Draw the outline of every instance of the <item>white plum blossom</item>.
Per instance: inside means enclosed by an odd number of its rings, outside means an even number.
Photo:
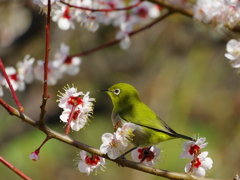
[[[92,157],[90,157],[85,153],[87,152],[83,150],[79,152],[81,153],[80,154],[81,160],[79,160],[78,165],[78,170],[83,173],[86,173],[86,175],[90,175],[90,173],[94,172],[94,174],[97,174],[97,169],[99,168],[103,171],[105,167],[104,164],[105,166],[105,158],[100,157],[96,155],[92,155]]]
[[[25,83],[23,77],[18,74],[17,70],[13,67],[6,67],[5,70],[8,76],[14,90],[14,91],[18,90],[20,91],[24,91],[25,89]],[[9,85],[8,85],[6,80],[4,79],[2,83],[2,85],[3,85],[8,88],[9,88]]]
[[[100,24],[112,25],[119,28],[121,30],[116,34],[116,38],[121,40],[119,45],[123,49],[129,49],[131,42],[129,35],[135,28],[151,19],[159,16],[161,8],[153,3],[147,2],[143,2],[136,0],[127,3],[125,0],[97,0],[93,1],[89,0],[69,0],[64,2],[74,6],[78,6],[79,8],[71,7],[57,0],[50,0],[51,6],[51,12],[52,20],[58,23],[59,29],[67,30],[75,27],[75,22],[79,23],[80,26],[83,26],[90,31],[94,32],[99,28]],[[62,42],[59,52],[56,52],[54,60],[48,62],[48,85],[55,85],[58,81],[65,73],[72,76],[76,75],[79,71],[79,66],[81,63],[81,58],[73,56],[69,56],[69,47]],[[28,55],[26,55],[23,61],[17,64],[17,69],[8,66],[7,70],[12,84],[15,90],[23,91],[25,88],[25,83],[30,83],[33,81],[33,77],[43,82],[44,78],[44,61],[38,60],[35,67],[32,66],[35,60]],[[34,3],[41,7],[43,12],[46,13],[48,6],[48,0],[33,0]],[[2,77],[0,88],[0,95],[3,95],[3,93],[1,85],[8,87],[6,81]],[[136,6],[127,10],[115,11],[114,9],[124,8],[135,5]],[[81,7],[85,8],[87,10],[81,9]],[[93,11],[99,9],[100,11]],[[104,10],[109,9],[106,11],[101,11]]]
[[[39,4],[48,5],[48,0],[34,0],[34,3]],[[61,0],[50,0],[50,3],[53,4],[58,2]]]
[[[86,29],[92,32],[95,32],[99,27],[99,26],[98,22],[95,21],[96,17],[92,15],[93,16],[91,16],[87,18],[86,17],[87,21],[85,21],[84,25]]]
[[[70,48],[66,44],[62,43],[61,43],[59,51],[58,50],[55,54],[55,60],[53,62],[53,66],[58,69],[61,73],[67,73],[67,74],[72,76],[76,75],[79,71],[79,66],[81,63],[81,58],[77,57],[68,57]]]
[[[77,88],[73,87],[71,87],[68,85],[66,85],[68,86],[63,88],[65,92],[63,93],[59,92],[60,94],[58,95],[59,99],[58,101],[59,103],[58,105],[60,108],[67,109],[71,110],[73,105],[75,105],[72,103],[78,103],[78,104],[82,103],[82,99],[77,97],[79,97],[80,96],[85,94],[82,92],[78,92]],[[75,101],[77,102],[74,102]]]
[[[141,19],[153,18],[157,18],[160,14],[159,7],[156,5],[146,1],[143,2],[138,6],[132,9],[131,13],[135,16],[136,19],[137,17],[136,21],[141,21]]]
[[[126,123],[121,127],[123,128],[118,128],[116,132],[117,137],[118,135],[118,140],[126,147],[128,146],[128,142],[132,141],[133,136],[134,136],[133,132],[136,128],[136,125],[132,123]]]
[[[124,31],[119,31],[116,36],[116,39],[121,40],[120,43],[120,45],[121,49],[126,50],[130,47],[131,43],[131,41],[128,33]]]
[[[70,8],[66,5],[62,5],[62,8],[61,9],[57,9],[54,13],[52,17],[52,19],[53,21],[58,23],[58,27],[62,30],[74,29],[75,27],[73,20],[74,20],[74,12],[72,8]]]
[[[60,72],[59,69],[54,67],[53,62],[54,61],[49,61],[48,66],[48,85],[55,85],[62,76],[61,70]],[[43,83],[44,79],[44,61],[40,60],[37,61],[37,66],[34,67],[34,74],[36,79],[42,81]]]
[[[23,60],[24,61],[19,61],[16,65],[17,68],[11,67],[7,67],[5,68],[10,80],[13,87],[15,91],[17,90],[21,91],[25,90],[25,85],[27,82],[27,84],[31,83],[34,79],[34,78],[43,82],[44,78],[44,67],[45,61],[41,60],[38,60],[36,65],[34,67],[35,58],[31,57],[29,56],[31,55],[26,55]],[[48,62],[48,85],[54,85],[59,81],[57,80],[61,79],[64,74],[67,74],[72,76],[76,75],[79,71],[79,66],[81,63],[81,58],[77,57],[72,57],[68,56],[70,48],[66,44],[62,43],[59,50],[56,52],[55,56],[55,60],[51,61]],[[1,74],[0,81],[0,96],[2,96],[3,95],[2,86],[6,86],[8,89],[8,85],[5,79]]]
[[[208,145],[208,143],[205,143],[206,139],[206,138],[202,137],[204,138],[198,138],[196,142],[190,141],[185,142],[182,146],[182,147],[184,151],[181,153],[180,157],[183,158],[187,158],[191,159],[190,163],[188,163],[185,167],[185,172],[190,172],[197,176],[203,177],[206,175],[206,171],[212,168],[212,166],[213,162],[211,158],[207,157],[208,153],[207,151],[203,152],[200,150]]]
[[[115,131],[115,133],[114,134],[108,133],[104,133],[101,138],[103,143],[100,147],[100,149],[101,153],[106,154],[107,154],[110,159],[114,159],[118,158],[125,149],[126,148],[121,142],[118,138]]]
[[[77,131],[78,131],[83,128],[84,128],[87,122],[88,122],[88,118],[90,115],[91,114],[81,113],[81,112],[79,108],[76,108],[74,112],[73,113],[72,121],[71,122],[71,126],[72,130]],[[63,123],[68,123],[69,115],[70,117],[71,110],[65,109],[67,110],[64,110],[60,116],[61,121],[65,122]]]
[[[66,122],[64,123],[69,123],[69,119],[71,116],[70,125],[71,127],[74,131],[78,131],[83,128],[87,123],[93,111],[93,103],[91,102],[95,101],[95,99],[89,97],[89,93],[88,91],[85,95],[83,92],[78,92],[76,88],[68,86],[64,88],[65,92],[63,93],[59,92],[58,99],[59,104],[57,105],[61,108],[63,108],[63,112],[60,116],[61,121]]]
[[[17,70],[19,75],[23,77],[21,78],[27,83],[31,83],[33,80],[33,64],[35,60],[35,58],[30,58],[30,55],[29,54],[24,57],[23,62],[18,62],[17,65]]]
[[[98,17],[96,17],[100,14],[101,15],[103,14],[99,12],[92,12],[94,13],[86,14],[84,13],[83,15],[83,13],[79,15],[78,21],[80,21],[81,26],[83,25],[87,30],[91,32],[95,32],[99,27],[99,24],[97,20]]]
[[[161,7],[154,4],[151,4],[151,8],[150,6],[149,9],[148,14],[150,18],[155,18],[159,17],[161,13],[160,14]]]
[[[33,3],[37,4],[41,9],[44,13],[47,13],[48,5],[48,0],[33,0]],[[51,0],[50,3],[51,3],[51,7],[53,12],[56,10],[61,9],[60,0]]]
[[[199,138],[196,142],[192,141],[186,141],[182,146],[182,147],[184,151],[181,153],[180,158],[187,158],[191,159],[193,158],[195,153],[198,152],[199,152],[199,150],[207,146],[208,145],[207,141],[206,143],[204,143],[206,140],[206,138],[202,137],[204,138]]]
[[[95,101],[95,98],[90,98],[89,96],[90,92],[88,92],[85,94],[84,95],[82,99],[82,103],[80,105],[79,103],[79,108],[80,108],[82,112],[87,113],[92,112],[93,108],[91,107],[93,107],[93,103],[91,103]]]
[[[39,154],[39,151],[37,150],[36,150],[30,154],[29,159],[30,159],[37,162],[37,160],[38,162],[40,158]]]
[[[121,29],[116,36],[117,39],[121,39],[120,46],[123,49],[128,49],[131,43],[129,35],[130,30],[132,31],[133,27],[138,26],[143,23],[148,21],[153,18],[157,18],[160,14],[161,7],[153,3],[147,2],[134,1],[116,0],[97,0],[93,1],[89,0],[72,0],[64,1],[72,6],[81,7],[79,8],[70,7],[65,4],[60,2],[60,0],[51,1],[52,9],[52,20],[57,23],[59,28],[63,30],[75,29],[75,22],[84,27],[88,30],[94,33],[100,26],[100,24],[112,25]],[[47,8],[47,0],[34,0],[34,3],[39,5],[43,10],[46,14]],[[114,9],[124,8],[133,5],[137,5],[127,10],[115,11]],[[132,28],[130,29],[125,29],[121,28],[122,24],[126,24]],[[94,11],[98,9],[100,11]]]
[[[6,73],[8,76],[11,84],[15,92],[16,91],[24,91],[25,89],[25,83],[31,83],[33,80],[33,68],[34,58],[30,58],[30,55],[26,55],[23,60],[23,61],[18,62],[16,66],[17,66],[17,70],[13,67],[6,67],[5,69]],[[0,74],[0,96],[3,96],[3,91],[2,86],[9,88],[9,86],[5,78]]]
[[[185,172],[189,172],[192,167],[191,173],[192,173],[197,176],[201,177],[205,177],[206,173],[206,171],[212,168],[213,161],[212,160],[210,157],[207,157],[208,153],[208,152],[205,151],[198,155],[198,156],[195,161],[194,160],[189,163],[185,166]],[[194,166],[193,164],[194,163]]]
[[[132,25],[131,23],[121,22],[120,25],[120,29],[121,29],[116,35],[116,39],[121,40],[120,43],[120,47],[124,50],[128,49],[129,48],[131,44],[131,40],[130,39],[129,34],[132,30]]]
[[[227,28],[231,29],[238,25],[240,21],[240,2],[237,0],[198,0],[195,6],[194,7],[194,18],[205,23],[208,23],[220,28]]]
[[[112,23],[115,27],[119,26],[119,21],[123,19],[125,19],[125,15],[126,15],[125,11],[114,11],[110,12],[106,12],[104,13],[102,12],[98,13],[97,20],[98,22],[106,25],[110,25]],[[104,3],[105,3],[103,8],[108,9],[124,8],[125,6],[124,1],[118,0],[105,0]],[[95,13],[97,13],[96,11]]]
[[[108,133],[103,134],[101,138],[103,143],[102,144],[100,147],[101,154],[102,153],[106,154],[110,157],[108,158],[114,159],[118,158],[128,145],[128,142],[131,141],[133,136],[134,136],[133,132],[137,126],[132,123],[125,123],[122,128],[119,127],[116,132],[112,133],[114,134]]]
[[[142,23],[143,20],[149,20],[149,19],[158,17],[160,14],[160,10],[158,6],[153,4],[149,2],[142,2],[141,4],[136,7],[135,7],[129,11],[129,13],[119,16],[114,22],[114,24],[120,27],[120,31],[116,34],[116,39],[121,40],[120,43],[120,45],[121,49],[125,50],[129,48],[131,44],[131,40],[130,39],[129,34],[133,29],[136,24],[138,24]]]
[[[146,165],[152,167],[159,162],[159,160],[161,149],[156,147],[157,146],[152,146],[148,151],[148,147],[144,148],[138,148],[132,151],[132,159],[137,162],[141,162]]]
[[[76,22],[80,23],[80,26],[83,26],[88,30],[92,32],[95,32],[99,27],[98,19],[97,21],[99,14],[102,18],[105,13],[103,12],[92,12],[87,10],[75,9],[74,12],[74,18],[76,21]],[[72,0],[71,3],[72,4],[73,4],[80,7],[94,9],[99,9],[104,8],[103,4],[105,4],[102,2],[85,0],[81,1]]]
[[[58,105],[60,108],[67,109],[71,110],[73,105],[77,105],[81,110],[83,112],[90,112],[93,110],[92,105],[93,107],[93,103],[91,102],[95,101],[95,98],[90,98],[89,96],[90,92],[88,92],[85,94],[82,92],[78,92],[78,90],[74,87],[70,87],[68,84],[67,87],[64,87],[64,93],[59,92],[58,98],[59,97],[58,101],[59,103]]]
[[[240,68],[240,41],[233,39],[231,39],[227,44],[226,48],[227,52],[226,54],[225,52],[225,57],[229,59],[231,64],[233,68]]]

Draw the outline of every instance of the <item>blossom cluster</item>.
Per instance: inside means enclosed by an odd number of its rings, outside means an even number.
[[[59,28],[63,30],[75,29],[75,22],[79,23],[80,26],[84,26],[88,31],[95,32],[99,28],[99,24],[112,25],[119,28],[119,30],[116,35],[116,38],[121,40],[120,46],[122,49],[126,49],[130,46],[131,42],[129,37],[129,33],[137,26],[145,21],[148,21],[149,19],[158,17],[160,14],[160,7],[152,3],[146,1],[142,2],[139,0],[134,0],[130,1],[120,0],[67,0],[63,1],[57,0],[52,0],[51,2],[52,10],[51,15],[53,21],[57,23]],[[46,14],[47,8],[47,0],[34,0],[34,3],[39,5]],[[123,9],[127,6],[127,7],[131,6],[134,7],[127,10]],[[122,8],[123,10],[116,10]]]
[[[86,125],[89,120],[89,115],[90,117],[93,112],[93,104],[92,102],[96,99],[88,97],[90,93],[88,91],[85,95],[83,92],[78,92],[76,88],[74,86],[71,88],[68,84],[66,88],[65,86],[64,89],[65,93],[59,92],[58,97],[59,97],[58,102],[58,106],[64,110],[60,116],[61,121],[62,121],[68,125],[65,131],[67,135],[69,132],[68,127],[75,131],[79,131],[81,129]],[[81,151],[79,156],[83,159],[79,163],[78,167],[80,171],[89,175],[90,173],[94,171],[94,169],[99,167],[99,165],[104,165],[106,161],[102,158],[97,156],[93,156],[91,157],[87,156],[85,151]],[[40,157],[39,153],[42,147],[50,138],[47,137],[40,146],[40,147],[30,154],[29,159],[30,159],[34,161],[39,161]]]
[[[18,62],[17,65],[17,70],[13,67],[5,67],[6,74],[7,74],[14,90],[24,91],[25,89],[25,84],[27,83],[31,83],[33,80],[33,68],[34,58],[30,58],[30,55],[26,55],[23,61],[24,62]],[[0,96],[3,96],[3,90],[2,86],[9,88],[8,84],[5,78],[0,73]]]
[[[118,129],[113,134],[111,133],[104,133],[101,138],[103,143],[102,144],[100,147],[100,149],[101,153],[106,154],[107,154],[109,158],[114,159],[118,158],[121,155],[128,145],[128,141],[129,143],[131,141],[133,136],[134,136],[133,132],[136,128],[136,125],[132,123],[126,123],[121,127],[123,128],[118,127]]]
[[[111,159],[115,159],[119,157],[121,152],[123,152],[128,145],[129,139],[131,140],[133,133],[131,133],[135,130],[136,126],[132,123],[125,123],[122,128],[118,128],[116,132],[114,134],[108,133],[106,133],[102,135],[102,141],[103,143],[100,148],[101,153],[107,154]],[[85,174],[88,175],[93,172],[97,173],[97,169],[99,168],[104,171],[105,159],[96,155],[92,155],[92,157],[87,156],[85,151],[80,151],[80,155],[81,159],[78,163],[78,170],[83,173],[87,173]]]
[[[227,44],[226,48],[227,52],[226,54],[225,52],[225,57],[229,59],[231,64],[233,68],[240,68],[240,41],[233,39],[231,39]]]
[[[222,28],[226,28],[231,29],[233,28],[240,23],[240,2],[237,0],[198,0],[194,7],[194,17],[195,19],[208,24],[211,24],[217,27]]]
[[[118,158],[124,151],[128,145],[129,142],[131,142],[133,137],[134,137],[134,133],[133,133],[136,128],[136,125],[132,123],[125,123],[122,127],[122,128],[118,127],[118,129],[113,134],[111,133],[107,133],[103,134],[101,138],[103,143],[100,147],[100,149],[101,153],[106,154],[107,154],[109,158],[114,159]],[[158,160],[159,155],[161,150],[160,148],[156,148],[156,146],[150,146],[152,147],[140,148],[136,148],[136,149],[132,151],[132,157],[134,161],[143,163],[144,164],[148,166],[154,166]]]
[[[93,113],[93,104],[92,102],[96,100],[94,98],[90,98],[89,95],[91,93],[87,92],[85,95],[83,92],[78,92],[76,88],[68,86],[64,88],[65,92],[63,93],[59,92],[59,98],[58,102],[59,102],[58,106],[64,110],[60,116],[61,121],[68,124],[70,123],[70,127],[75,131],[78,131],[83,128],[87,124],[89,116]]]
[[[185,142],[182,147],[184,151],[180,155],[181,158],[187,158],[192,160],[185,166],[185,172],[190,172],[197,176],[202,177],[206,176],[206,171],[212,168],[213,160],[209,157],[207,157],[208,153],[207,151],[201,152],[201,149],[207,146],[209,144],[205,142],[207,138],[199,138],[196,142],[190,141]],[[134,129],[135,130],[137,126],[132,123],[125,123],[122,128],[118,128],[116,132],[112,134],[110,133],[106,133],[102,135],[102,144],[100,148],[101,153],[107,154],[109,158],[114,159],[118,158],[128,145],[128,141],[130,143],[133,136]],[[159,161],[161,149],[153,146],[142,148],[138,148],[132,151],[132,157],[134,161],[139,162],[151,167],[155,166]],[[87,156],[85,151],[81,151],[80,154],[82,160],[79,162],[78,167],[79,171],[88,175],[99,167],[103,170],[105,163],[105,159],[95,155],[91,157]]]
[[[31,55],[26,55],[23,60],[17,63],[16,68],[12,67],[6,67],[5,70],[15,91],[24,91],[26,86],[26,84],[28,84],[32,82],[34,78],[43,82],[44,72],[44,60],[40,60],[36,61],[37,65],[34,66],[35,58],[29,56]],[[60,78],[65,74],[72,75],[70,76],[76,75],[79,71],[79,66],[81,63],[81,59],[78,57],[69,57],[69,46],[68,46],[63,43],[62,43],[59,50],[55,53],[55,55],[54,60],[50,61],[49,60],[48,69],[48,85],[55,85]],[[3,91],[2,86],[9,87],[4,77],[0,73],[0,96],[3,96]]]
[[[207,151],[201,152],[201,149],[207,146],[208,144],[209,143],[204,143],[206,140],[206,138],[199,138],[196,142],[190,141],[185,142],[182,146],[182,147],[184,151],[181,153],[180,157],[183,158],[187,158],[192,160],[185,166],[185,172],[190,172],[196,175],[197,176],[203,177],[206,175],[206,171],[212,168],[213,161],[212,160],[210,157],[207,157],[208,153]]]

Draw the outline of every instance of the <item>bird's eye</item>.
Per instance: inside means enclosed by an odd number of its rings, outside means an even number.
[[[115,89],[114,92],[115,95],[119,95],[120,91],[120,89]]]

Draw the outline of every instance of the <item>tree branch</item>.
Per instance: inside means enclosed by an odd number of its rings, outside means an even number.
[[[84,150],[92,154],[94,154],[103,157],[120,165],[124,167],[128,167],[137,170],[151,174],[171,179],[186,180],[218,180],[216,179],[204,178],[195,176],[190,174],[182,173],[172,172],[165,170],[158,169],[146,166],[140,163],[136,163],[125,159],[120,158],[120,157],[114,160],[109,158],[107,155],[101,153],[100,150],[90,146],[82,143],[73,139],[68,135],[64,134],[61,134],[51,129],[44,124],[34,120],[22,113],[18,113],[20,112],[6,103],[1,99],[0,100],[0,104],[12,115],[17,117],[23,121],[33,126],[43,132],[47,135],[47,137],[56,139],[74,147]]]

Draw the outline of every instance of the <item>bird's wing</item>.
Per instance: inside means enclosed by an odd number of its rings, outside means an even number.
[[[161,119],[146,106],[142,106],[145,108],[136,108],[134,112],[134,108],[132,108],[132,111],[120,111],[117,113],[119,118],[123,119],[124,121],[133,123],[138,125],[155,131],[164,133],[169,135],[173,137],[180,138],[193,141],[197,141],[196,140],[190,137],[180,134],[177,133],[172,129]]]
[[[128,114],[121,112],[120,113],[119,111],[118,116],[125,121],[133,123],[141,126],[147,128],[152,129],[152,130],[168,134],[171,136],[176,136],[177,138],[177,133],[172,129],[161,119],[154,114],[154,116],[152,117],[147,117],[144,115],[137,115],[137,117],[132,115],[128,113]]]

